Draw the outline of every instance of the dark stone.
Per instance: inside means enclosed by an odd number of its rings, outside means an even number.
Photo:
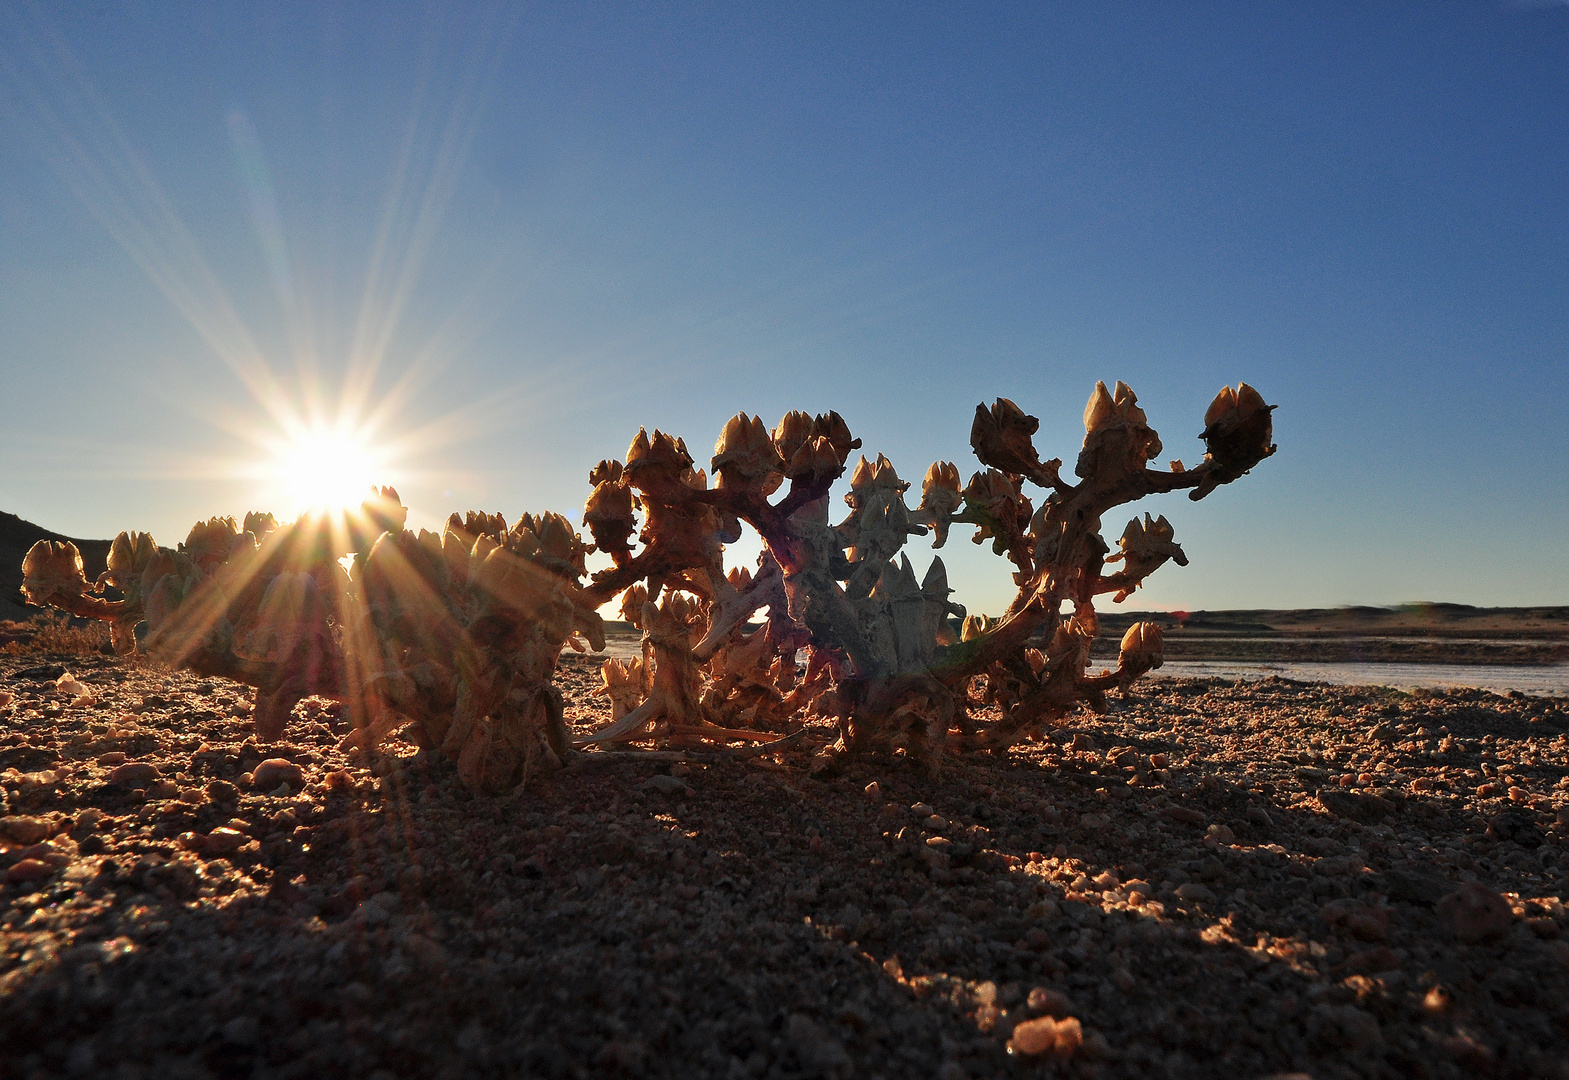
[[[1490,839],[1515,843],[1525,848],[1537,848],[1545,842],[1545,835],[1534,821],[1522,814],[1514,811],[1505,811],[1488,820],[1487,835]]]
[[[1326,788],[1318,789],[1316,797],[1329,813],[1335,816],[1360,821],[1374,821],[1394,811],[1394,804],[1377,796],[1351,792],[1336,788]]]
[[[1412,870],[1395,868],[1386,871],[1383,875],[1389,899],[1427,906],[1431,906],[1452,890],[1452,886],[1441,878]]]

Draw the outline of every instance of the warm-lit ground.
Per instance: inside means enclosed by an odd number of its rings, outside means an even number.
[[[0,656],[0,774],[7,834],[0,926],[0,1041],[7,1075],[224,1076],[979,1076],[1048,1073],[1126,1077],[1556,1076],[1569,1027],[1569,916],[1566,911],[1569,703],[1469,693],[1429,696],[1282,683],[1151,682],[1103,716],[1007,755],[954,758],[934,783],[895,758],[864,760],[833,780],[808,779],[804,757],[709,765],[587,760],[509,799],[468,798],[440,759],[345,760],[333,707],[307,701],[283,744],[261,748],[247,734],[243,687],[113,660]],[[1050,1012],[1079,1019],[1085,1043],[1063,1061],[1007,1053],[1014,1025]],[[299,765],[304,791],[256,790],[251,774],[265,756]],[[564,681],[578,721],[595,720],[589,660],[569,659]],[[1442,898],[1471,881],[1503,898],[1469,916]],[[54,688],[65,664],[91,689],[85,701]]]

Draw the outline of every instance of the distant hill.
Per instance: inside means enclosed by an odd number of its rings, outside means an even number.
[[[1096,614],[1103,634],[1123,630],[1134,621],[1151,620],[1169,627],[1208,634],[1255,634],[1267,632],[1312,635],[1376,634],[1385,635],[1437,634],[1444,637],[1459,634],[1487,636],[1530,632],[1553,638],[1569,635],[1569,606],[1513,607],[1477,607],[1455,603],[1421,602],[1384,607],[1358,606],[1312,609],[1249,609],[1179,612],[1145,612],[1099,609]]]
[[[10,513],[0,512],[0,619],[27,619],[41,610],[26,605],[20,591],[22,580],[22,562],[27,552],[38,540],[73,541],[82,553],[87,579],[93,580],[104,571],[111,540],[87,540],[69,537],[48,530]]]

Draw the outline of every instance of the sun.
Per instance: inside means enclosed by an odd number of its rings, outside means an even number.
[[[275,448],[268,478],[282,501],[296,514],[312,510],[332,511],[360,505],[372,485],[386,482],[385,464],[364,436],[351,431],[327,428],[306,428]]]

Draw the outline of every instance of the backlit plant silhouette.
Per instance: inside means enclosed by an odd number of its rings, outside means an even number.
[[[744,413],[726,423],[705,474],[679,438],[640,430],[624,460],[596,465],[583,518],[592,547],[559,514],[525,515],[511,527],[497,514],[452,515],[441,534],[409,531],[397,492],[382,488],[356,512],[276,524],[270,514],[202,521],[176,550],[158,547],[147,534],[119,534],[101,580],[89,584],[74,545],[39,542],[23,561],[27,599],[109,623],[116,648],[256,686],[256,732],[276,739],[300,698],[316,693],[345,701],[359,745],[369,749],[396,729],[456,759],[462,781],[485,791],[503,791],[573,752],[553,674],[564,646],[604,648],[598,608],[620,597],[622,615],[644,635],[641,659],[605,662],[602,673],[612,721],[576,741],[581,745],[653,738],[672,744],[774,739],[799,714],[833,718],[839,733],[820,765],[845,752],[898,744],[934,770],[944,746],[1000,748],[1058,722],[1082,704],[1102,712],[1105,694],[1161,664],[1161,627],[1138,622],[1125,633],[1116,670],[1088,673],[1097,595],[1122,600],[1165,561],[1187,562],[1164,518],[1129,521],[1114,555],[1100,533],[1103,515],[1124,502],[1184,488],[1197,500],[1271,455],[1271,407],[1247,384],[1221,390],[1204,417],[1205,459],[1193,469],[1149,467],[1162,445],[1131,390],[1119,382],[1113,392],[1098,383],[1085,411],[1086,436],[1070,483],[1032,444],[1039,422],[1006,398],[976,409],[970,443],[983,468],[962,486],[956,465],[937,461],[926,472],[915,509],[892,463],[860,457],[851,473],[847,517],[833,524],[828,495],[860,444],[839,414],[788,413],[772,431]],[[932,533],[939,548],[959,523],[1010,563],[1017,594],[1000,617],[969,616],[953,601],[940,557],[918,579],[903,549],[910,536]],[[759,533],[765,549],[756,569],[723,566],[724,547],[740,538],[743,522]],[[585,556],[597,550],[612,564],[585,582]],[[1026,483],[1044,491],[1038,508],[1025,493]]]

